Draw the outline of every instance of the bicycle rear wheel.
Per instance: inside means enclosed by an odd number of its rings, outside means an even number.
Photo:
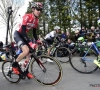
[[[64,47],[60,47],[56,49],[58,50],[55,51],[55,58],[59,61],[63,63],[67,63],[71,57],[70,50],[68,48]]]
[[[14,74],[12,70],[12,61],[5,61],[4,63],[3,61],[2,68],[2,72],[7,81],[8,81],[12,83],[17,83],[21,80],[19,76],[19,75]]]
[[[93,63],[94,60],[97,59],[97,56],[93,50],[91,49],[85,57],[80,57],[76,55],[73,55],[71,59],[70,58],[70,63],[71,65],[74,69],[75,70],[81,73],[87,74],[92,73],[98,69],[98,66]]]
[[[43,85],[55,85],[56,84],[61,80],[62,76],[62,68],[59,62],[51,57],[50,56],[42,55],[38,57],[40,61],[42,64],[37,65],[39,64],[34,60],[32,61],[31,66],[31,71],[33,74],[36,81]],[[45,60],[45,64],[44,62]]]

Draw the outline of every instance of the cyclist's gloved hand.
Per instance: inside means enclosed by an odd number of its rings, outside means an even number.
[[[37,47],[37,44],[35,44],[31,42],[29,42],[30,47],[34,49],[38,48]]]
[[[43,43],[39,40],[37,40],[36,42],[37,44],[41,44]]]

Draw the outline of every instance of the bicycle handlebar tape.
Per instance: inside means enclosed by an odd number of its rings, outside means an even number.
[[[30,47],[34,49],[38,48],[37,47],[37,44],[33,44],[32,42],[29,42]]]

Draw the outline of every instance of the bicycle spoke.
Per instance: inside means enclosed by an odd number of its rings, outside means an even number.
[[[47,60],[45,63],[42,63],[43,65],[46,69],[46,71],[45,72],[41,70],[41,69],[35,61],[33,63],[32,61],[31,68],[32,72],[36,80],[40,83],[46,85],[53,85],[57,84],[60,80],[62,76],[62,69],[58,61],[54,60],[52,59],[54,58],[50,58],[46,56],[40,56],[39,60],[41,60],[41,58]],[[46,59],[49,59],[53,62],[50,62]]]
[[[4,76],[9,82],[14,83],[18,83],[20,80],[19,75],[14,74],[12,70],[11,63],[11,61],[7,61],[3,63],[2,66],[2,72]]]

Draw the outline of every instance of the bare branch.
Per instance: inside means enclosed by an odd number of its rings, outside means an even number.
[[[14,26],[16,26],[17,22],[17,20],[16,20],[18,16],[17,15],[19,9],[23,6],[24,2],[24,0],[0,0],[0,23],[2,26],[1,27],[5,25],[6,27],[7,25],[8,13],[7,13],[9,5],[10,6],[12,6],[13,13],[12,13],[9,24],[10,24],[9,29],[10,30],[9,34],[11,41],[12,39],[12,34]]]

